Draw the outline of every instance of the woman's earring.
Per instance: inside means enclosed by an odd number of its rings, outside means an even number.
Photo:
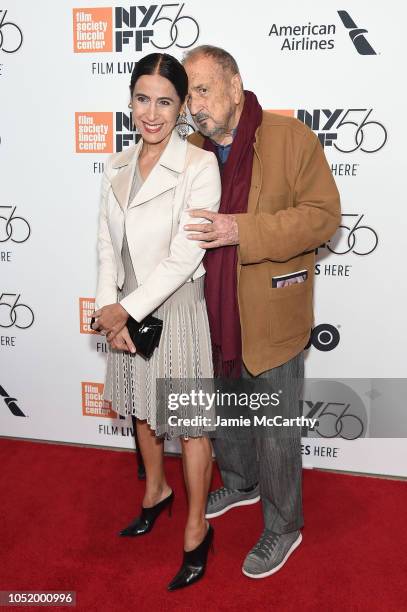
[[[137,127],[134,123],[133,121],[133,130],[138,136],[139,132],[139,131]],[[131,101],[128,105],[128,108],[131,109],[132,109],[132,106]]]
[[[140,133],[135,123],[133,121],[133,130],[136,135],[139,135]]]
[[[184,140],[186,139],[189,133],[189,126],[186,114],[184,110],[183,112],[179,114],[178,120],[176,126],[179,136]]]

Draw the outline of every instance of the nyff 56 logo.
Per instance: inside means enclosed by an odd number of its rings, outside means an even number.
[[[9,54],[15,53],[21,48],[23,41],[23,34],[20,27],[15,23],[11,21],[7,16],[8,10],[0,9],[0,51]]]
[[[185,3],[159,4],[129,6],[125,8],[120,6],[95,8],[73,8],[73,44],[75,53],[116,52],[121,52],[127,49],[131,51],[143,51],[145,45],[150,44],[158,50],[168,49],[174,45],[179,48],[188,48],[195,44],[198,39],[200,31],[197,21],[192,17],[185,14]]]
[[[353,109],[322,109],[276,110],[272,112],[289,116],[295,116],[316,133],[323,147],[333,147],[341,153],[352,153],[359,150],[365,153],[375,153],[382,149],[387,141],[387,131],[383,124],[374,119],[373,109],[351,108]]]

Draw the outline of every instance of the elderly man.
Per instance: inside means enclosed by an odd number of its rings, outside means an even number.
[[[195,210],[190,216],[207,218],[208,225],[186,225],[190,240],[198,240],[205,250],[206,284],[205,289],[211,333],[215,373],[217,377],[242,377],[249,380],[264,379],[276,389],[284,389],[288,398],[291,416],[300,414],[298,381],[303,379],[303,350],[308,341],[313,320],[312,305],[314,269],[314,249],[332,237],[340,221],[339,195],[321,146],[315,134],[298,120],[263,111],[254,93],[243,90],[242,81],[236,61],[229,53],[217,47],[200,46],[185,55],[184,63],[189,79],[188,107],[199,131],[190,137],[193,143],[216,153],[222,176],[222,198],[219,213]],[[224,486],[208,495],[207,518],[216,517],[233,508],[262,501],[265,528],[257,543],[244,559],[242,572],[252,578],[264,578],[278,571],[301,542],[301,528],[303,524],[301,486],[301,435],[298,427],[293,434],[276,439],[268,435],[239,441],[219,438],[213,442]]]

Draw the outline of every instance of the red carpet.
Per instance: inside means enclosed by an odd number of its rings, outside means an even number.
[[[215,531],[215,555],[211,555],[206,576],[200,583],[182,591],[167,593],[166,585],[178,568],[181,558],[183,524],[186,507],[179,458],[167,458],[166,463],[168,478],[176,493],[173,516],[160,517],[152,533],[139,539],[118,538],[116,532],[138,513],[143,486],[136,478],[135,457],[130,453],[1,439],[0,444],[1,473],[0,572],[0,590],[74,590],[78,593],[76,611],[200,611],[259,610],[331,612],[336,611],[407,611],[407,531],[406,524],[407,488],[405,482],[304,471],[304,505],[306,520],[302,544],[279,573],[267,579],[253,581],[241,574],[241,561],[259,536],[262,526],[260,505],[238,509],[212,521]]]

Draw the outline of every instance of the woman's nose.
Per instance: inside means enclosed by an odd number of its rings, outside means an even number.
[[[146,118],[151,121],[152,121],[156,118],[157,112],[156,106],[155,104],[151,102],[148,106],[146,114]]]

